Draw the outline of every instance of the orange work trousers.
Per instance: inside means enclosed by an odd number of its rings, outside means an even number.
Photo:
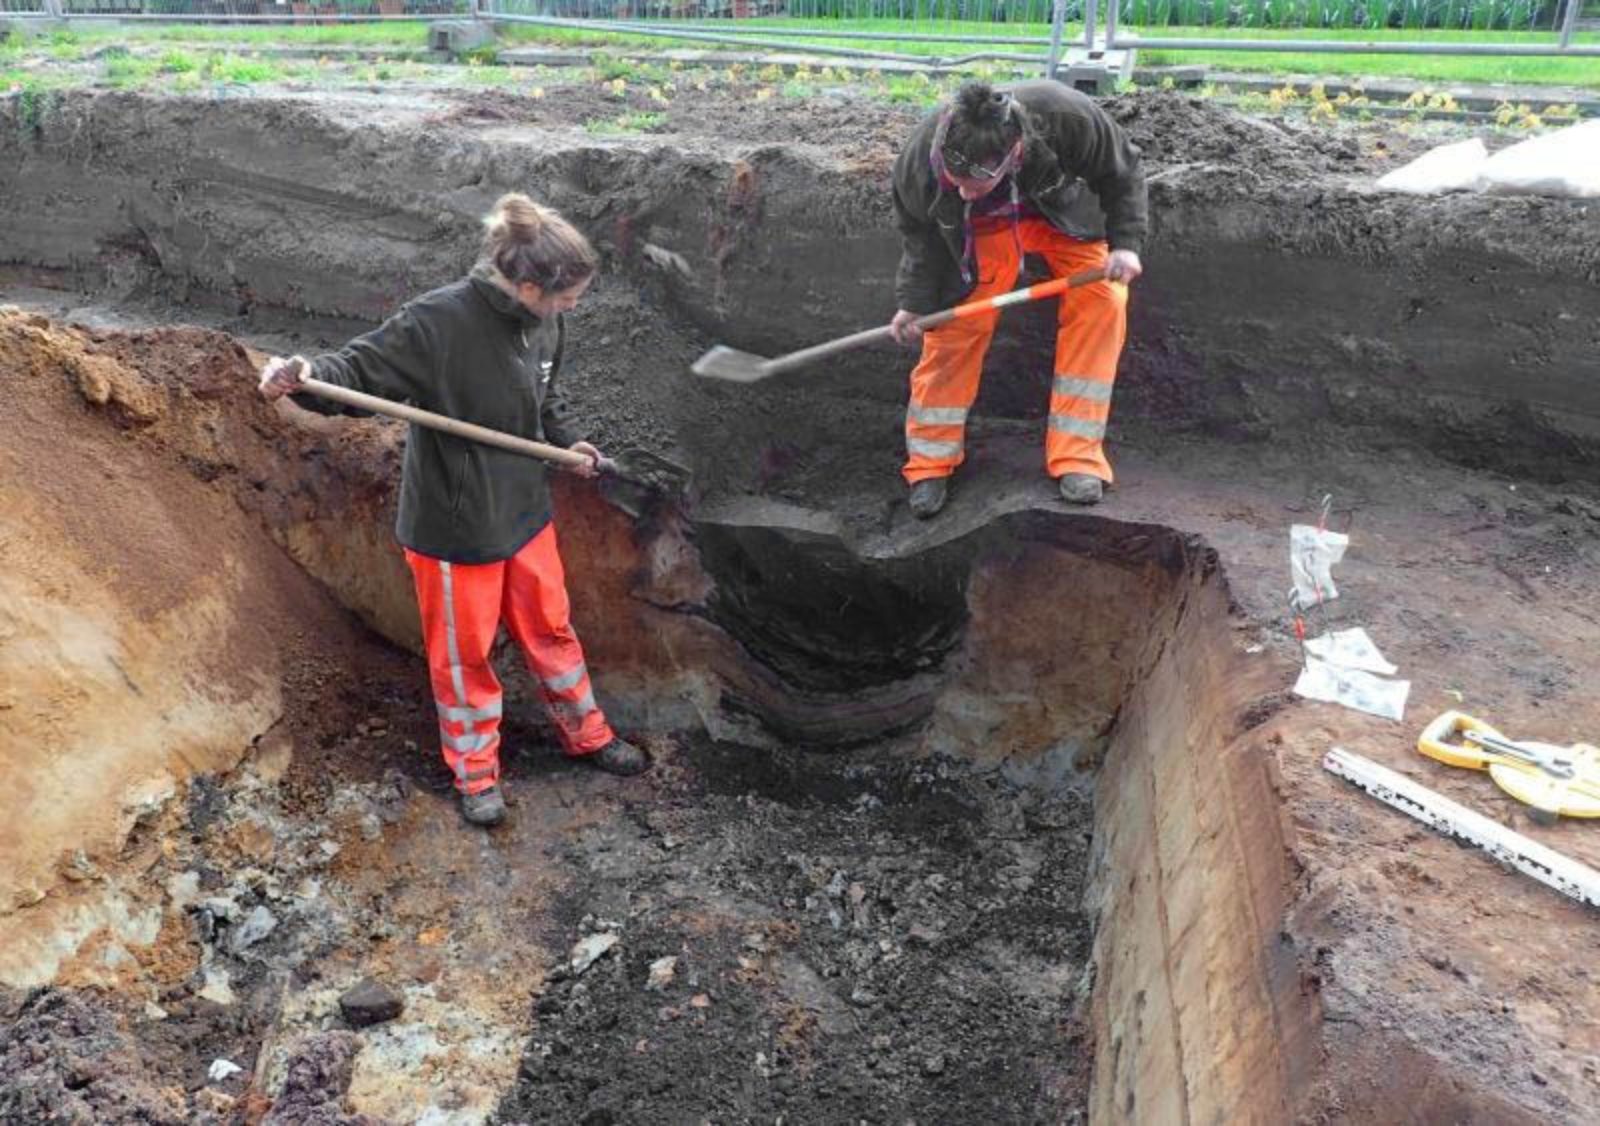
[[[614,735],[595,701],[581,645],[570,623],[570,608],[554,525],[547,526],[509,560],[480,565],[454,564],[408,550],[404,553],[414,577],[421,614],[432,689],[438,713],[443,756],[461,793],[476,793],[498,783],[502,687],[490,663],[491,649],[503,621],[536,679],[567,754],[576,756],[599,751]]]
[[[1053,382],[1045,442],[1046,471],[1054,479],[1068,473],[1086,473],[1109,483],[1114,478],[1103,447],[1117,365],[1125,339],[1127,287],[1120,283],[1102,281],[1069,291],[1060,297]],[[908,483],[952,474],[965,458],[964,432],[968,414],[978,394],[983,364],[1000,314],[996,312],[956,320],[924,333],[921,358],[910,377],[910,397],[905,428],[908,457],[902,474]],[[1021,252],[1039,254],[1057,278],[1103,266],[1109,256],[1106,242],[1076,240],[1035,217],[1019,222]],[[974,301],[999,295],[1015,287],[1021,267],[1018,239],[1008,223],[976,234],[975,243],[979,283],[967,300]]]

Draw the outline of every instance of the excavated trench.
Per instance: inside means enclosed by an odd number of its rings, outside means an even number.
[[[59,987],[11,997],[0,1063],[0,1107],[27,1118],[59,1099],[98,1118],[215,1116],[245,1081],[204,1082],[208,1056],[239,1061],[279,1103],[295,1069],[330,1073],[364,1111],[403,1121],[417,1100],[464,1121],[492,1112],[507,1121],[912,1118],[1080,1120],[1091,1103],[1176,1105],[1170,1042],[1148,1032],[1152,1008],[1172,1007],[1170,954],[1145,918],[1153,894],[1199,929],[1255,985],[1227,1003],[1263,1029],[1311,1019],[1295,994],[1294,962],[1263,963],[1255,911],[1220,917],[1171,888],[1157,824],[1176,809],[1207,858],[1208,889],[1243,908],[1273,895],[1283,843],[1272,818],[1241,826],[1223,807],[1267,808],[1260,767],[1237,772],[1227,794],[1196,795],[1196,756],[1224,754],[1242,704],[1226,592],[1214,554],[1197,540],[1157,526],[1019,510],[945,539],[873,556],[820,513],[750,500],[691,518],[660,509],[642,523],[567,481],[559,488],[564,556],[604,703],[657,753],[658,773],[639,788],[571,781],[551,753],[525,680],[507,659],[513,827],[471,844],[433,762],[422,671],[398,622],[386,656],[276,561],[286,551],[343,602],[404,604],[399,567],[373,571],[398,433],[386,426],[276,417],[251,397],[248,360],[225,336],[200,333],[81,333],[12,313],[0,329],[28,402],[6,427],[8,457],[30,490],[61,486],[83,519],[142,522],[139,508],[236,510],[192,551],[162,553],[169,574],[119,577],[162,585],[175,623],[216,602],[203,630],[167,631],[149,651],[124,638],[95,653],[65,646],[37,677],[88,677],[107,661],[121,684],[96,683],[97,708],[121,726],[163,679],[215,718],[198,729],[149,716],[168,768],[150,779],[150,752],[87,717],[48,729],[46,710],[13,698],[11,734],[69,739],[39,750],[72,758],[100,740],[103,773],[67,797],[113,815],[96,840],[88,820],[52,825],[31,793],[8,820],[40,861],[18,875],[46,893],[2,917],[10,984]],[[329,999],[370,974],[407,997],[402,1021],[372,1030],[352,1065]],[[145,500],[74,486],[32,470],[36,446],[112,449]],[[38,604],[31,618],[10,611],[10,672],[62,634],[70,609]],[[244,761],[198,761],[198,749],[252,718],[266,729]],[[82,553],[70,545],[13,560],[13,595]],[[579,974],[561,970],[567,945],[592,934],[619,935],[618,951]],[[281,686],[276,724],[228,682],[227,669]],[[93,617],[115,624],[142,617],[128,590]],[[1263,1035],[1239,1050],[1285,1068],[1282,1043]],[[219,551],[238,585],[230,596],[208,591]],[[646,985],[661,958],[676,960],[667,984]],[[465,842],[477,860],[444,859]]]
[[[323,96],[210,101],[83,93],[57,97],[0,136],[0,239],[7,294],[68,315],[0,311],[0,563],[0,755],[15,783],[1,799],[0,1118],[65,1106],[93,1121],[299,1120],[337,1106],[398,1121],[1289,1121],[1408,1101],[1415,1119],[1519,1121],[1525,1107],[1562,1108],[1566,1087],[1496,1103],[1432,1054],[1331,1041],[1319,988],[1327,948],[1307,949],[1289,918],[1306,890],[1275,759],[1253,736],[1281,705],[1288,662],[1247,653],[1244,617],[1216,549],[1188,522],[1231,498],[1175,491],[1170,506],[1071,514],[1044,496],[1033,463],[1048,321],[1030,312],[995,349],[966,482],[935,525],[906,519],[894,474],[904,361],[859,355],[808,378],[738,389],[696,383],[681,373],[708,336],[773,353],[883,314],[894,252],[878,175],[907,114],[891,107],[713,107],[674,138],[601,142],[574,129],[561,100]],[[1591,302],[1600,215],[1503,201],[1397,206],[1345,182],[1361,148],[1170,98],[1115,103],[1147,149],[1158,223],[1118,397],[1119,441],[1130,452],[1184,439],[1291,446],[1299,458],[1351,443],[1403,462],[1418,451],[1540,479],[1591,473],[1599,385],[1565,376],[1594,343]],[[694,495],[633,517],[567,480],[556,497],[575,613],[607,711],[658,758],[648,780],[623,784],[562,765],[507,652],[510,827],[488,836],[461,827],[434,755],[407,576],[388,536],[401,434],[385,423],[314,419],[252,395],[254,354],[224,332],[114,325],[205,318],[267,349],[329,345],[470,259],[473,218],[508,187],[531,190],[580,220],[606,253],[608,273],[575,325],[570,393],[604,445],[651,444],[691,463]],[[340,995],[368,976],[400,995],[402,1016],[352,1034]],[[615,942],[578,970],[571,952]]]

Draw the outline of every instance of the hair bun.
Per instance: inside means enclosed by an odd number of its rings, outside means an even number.
[[[503,194],[483,218],[484,238],[483,257],[511,282],[532,282],[544,288],[563,290],[593,275],[598,270],[598,258],[584,236],[557,212],[518,192]]]
[[[523,193],[507,193],[499,198],[484,221],[488,233],[492,238],[525,241],[536,237],[544,223],[545,209]]]
[[[970,81],[961,86],[957,94],[957,108],[961,115],[974,125],[983,126],[1004,124],[1009,116],[1010,98],[1006,93],[994,89],[988,82]]]

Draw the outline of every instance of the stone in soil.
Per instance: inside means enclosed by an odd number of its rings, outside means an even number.
[[[370,978],[364,980],[341,995],[339,999],[340,1010],[346,1021],[353,1026],[359,1028],[395,1019],[404,1011],[404,1000],[398,993],[386,986]]]

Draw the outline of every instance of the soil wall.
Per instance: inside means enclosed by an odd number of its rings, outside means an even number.
[[[1280,1123],[1294,1121],[1305,1104],[1320,1058],[1320,1015],[1314,991],[1302,981],[1300,955],[1283,930],[1283,917],[1296,893],[1296,869],[1271,758],[1252,745],[1239,720],[1247,704],[1273,687],[1258,661],[1247,665],[1233,640],[1224,584],[1201,562],[1183,580],[1182,611],[1154,667],[1128,698],[1097,785],[1096,847],[1090,909],[1097,917],[1094,1022],[1097,1056],[1090,1120],[1101,1123],[1175,1122]]]
[[[140,819],[156,811],[192,774],[228,770],[283,714],[286,684],[303,673],[308,652],[348,637],[350,625],[312,578],[291,564],[206,465],[220,431],[215,375],[242,352],[220,339],[185,356],[194,363],[182,383],[162,383],[125,366],[104,343],[22,314],[0,312],[0,357],[5,407],[0,412],[0,755],[8,781],[0,801],[0,981],[44,983],[83,938],[107,925],[129,943],[144,932],[138,919],[102,916],[94,906],[44,897],[59,884],[92,881]]]
[[[662,315],[758,353],[792,349],[887,317],[897,250],[885,187],[893,139],[916,118],[913,110],[871,107],[854,129],[834,121],[823,135],[803,129],[804,103],[770,107],[769,133],[719,129],[714,94],[685,134],[595,139],[557,109],[582,90],[533,99],[407,105],[356,94],[208,101],[107,93],[56,94],[28,112],[13,98],[0,140],[0,262],[69,272],[107,286],[165,286],[173,295],[378,320],[409,295],[453,277],[473,258],[477,219],[503,190],[525,189],[574,217],[607,253],[614,304],[580,325],[611,347],[584,360],[631,403],[608,408],[626,431],[665,439],[714,462],[702,428],[717,401],[679,367],[707,338],[658,342],[644,330]],[[1419,445],[1470,464],[1547,477],[1600,463],[1594,295],[1600,272],[1600,212],[1577,201],[1380,196],[1369,187],[1387,163],[1352,137],[1285,122],[1242,118],[1200,101],[1145,93],[1107,103],[1145,148],[1154,222],[1119,391],[1118,427],[1206,433],[1295,444],[1351,433],[1381,449]],[[1037,417],[1046,403],[1049,310],[1013,313],[1017,330],[997,343],[982,413]],[[804,387],[893,407],[903,402],[904,360],[866,352],[809,372]]]

